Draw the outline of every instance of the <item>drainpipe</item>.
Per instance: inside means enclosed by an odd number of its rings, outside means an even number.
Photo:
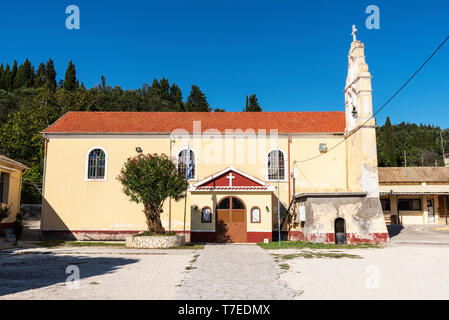
[[[291,152],[290,151],[290,147],[292,142],[292,138],[291,135],[288,139],[288,199],[291,199],[292,190],[291,181],[291,169],[290,156]]]
[[[446,201],[448,196],[444,195],[446,196],[443,196],[444,202],[445,218],[446,225],[448,225],[447,209],[447,203]]]
[[[44,133],[42,134],[44,141],[44,159],[43,174],[42,189],[42,193],[41,198],[42,196],[41,205],[41,221],[39,233],[39,238],[42,239],[42,228],[45,224],[44,223],[44,217],[43,213],[45,194],[45,187],[46,175],[47,155],[48,145],[49,141],[48,136]]]
[[[169,232],[171,232],[171,227],[172,223],[171,222],[172,204],[172,199],[173,198],[169,197]],[[175,140],[172,133],[170,133],[170,161],[172,161],[172,145],[175,141]]]

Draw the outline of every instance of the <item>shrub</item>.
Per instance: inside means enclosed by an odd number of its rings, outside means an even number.
[[[175,164],[171,161],[167,155],[150,154],[146,155],[140,154],[136,156],[128,159],[117,178],[123,186],[123,192],[129,197],[131,201],[138,203],[143,203],[145,215],[149,232],[155,234],[164,234],[165,230],[162,226],[160,216],[163,211],[163,203],[169,196],[177,200],[183,198],[183,193],[187,187],[187,182],[185,177],[177,172]]]

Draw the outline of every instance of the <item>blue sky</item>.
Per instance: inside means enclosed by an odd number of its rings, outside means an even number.
[[[374,106],[379,108],[428,57],[449,33],[449,2],[445,0],[407,1],[349,1],[321,0],[309,1],[289,0],[267,1],[260,0],[194,1],[154,1],[148,0],[108,1],[104,0],[86,1],[2,1],[0,6],[1,62],[23,61],[28,57],[35,65],[50,58],[54,59],[59,78],[63,77],[69,60],[74,59],[79,79],[89,88],[100,82],[101,75],[105,75],[108,84],[125,88],[139,88],[145,82],[151,83],[153,79],[165,77],[180,86],[186,99],[192,84],[196,84],[205,92],[212,107],[224,108],[228,111],[242,111],[247,94],[257,94],[264,111],[310,111],[343,110],[344,102],[343,90],[347,71],[347,55],[351,40],[351,26],[356,23],[358,30],[358,39],[365,43],[367,60],[373,79]],[[393,122],[421,122],[449,128],[449,42],[440,51],[414,80],[378,117],[378,123],[383,124],[388,114]],[[80,30],[68,30],[65,26],[66,15],[65,10],[68,5],[79,5],[81,16]],[[369,30],[365,27],[366,7],[373,4],[380,8],[380,30]]]

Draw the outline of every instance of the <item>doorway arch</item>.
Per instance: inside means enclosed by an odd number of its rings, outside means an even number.
[[[346,244],[347,241],[346,232],[345,220],[342,218],[337,218],[334,223],[335,237],[335,243],[338,244]]]
[[[221,199],[218,203],[216,209],[216,238],[217,242],[247,242],[246,204],[239,198],[234,196],[228,196]]]

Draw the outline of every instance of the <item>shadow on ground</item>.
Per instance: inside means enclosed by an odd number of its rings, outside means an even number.
[[[404,227],[400,225],[387,225],[387,227],[388,233],[390,238],[392,238],[400,234]]]
[[[57,284],[65,285],[66,280],[68,276],[73,275],[73,273],[66,274],[66,268],[71,265],[75,265],[79,267],[80,273],[80,280],[94,276],[114,272],[121,267],[130,264],[138,262],[136,259],[130,259],[107,257],[97,257],[75,256],[34,253],[15,254],[11,251],[0,251],[0,296],[49,286]]]

